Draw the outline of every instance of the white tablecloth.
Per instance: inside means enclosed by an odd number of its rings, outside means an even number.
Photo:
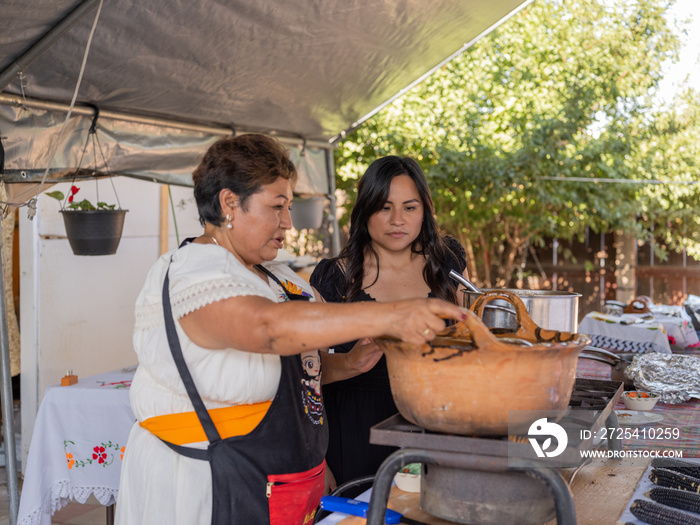
[[[666,330],[670,343],[673,345],[685,348],[700,346],[700,341],[691,319],[683,306],[669,305],[652,305],[650,308],[655,320],[662,323]]]
[[[18,516],[18,525],[50,525],[52,514],[73,499],[83,504],[92,493],[102,505],[110,505],[116,502],[123,454],[130,430],[135,420],[129,402],[129,389],[134,373],[134,369],[125,369],[80,379],[77,384],[65,387],[54,385],[48,387],[39,409],[32,436],[21,494]]]
[[[598,312],[591,312],[585,316],[579,326],[579,333],[591,335],[592,339],[591,345],[623,352],[636,352],[641,353],[649,351],[654,351],[671,354],[671,350],[664,324],[653,319],[645,320],[641,314],[624,314],[620,316],[609,315]]]

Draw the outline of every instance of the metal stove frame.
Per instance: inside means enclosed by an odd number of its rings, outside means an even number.
[[[457,435],[434,433],[406,421],[399,413],[390,418],[372,427],[370,434],[370,443],[384,445],[405,447],[393,453],[382,463],[375,477],[367,518],[367,525],[383,525],[391,486],[395,474],[405,465],[416,462],[467,470],[491,472],[519,471],[541,479],[549,488],[554,499],[557,525],[577,525],[573,496],[567,482],[558,468],[544,467],[533,461],[519,461],[523,466],[513,467],[508,466],[509,454],[515,445],[506,438],[472,437]],[[583,379],[576,379],[572,394],[571,409],[595,409],[601,412],[594,422],[587,427],[593,435],[605,425],[606,428],[618,428],[618,421],[613,408],[620,398],[624,387],[623,382]],[[622,444],[616,437],[618,432],[612,432],[613,437],[608,440],[608,448],[615,451],[622,451]],[[592,440],[580,442],[571,448],[579,459],[578,451],[594,447]],[[521,447],[530,447],[529,443],[521,443]]]

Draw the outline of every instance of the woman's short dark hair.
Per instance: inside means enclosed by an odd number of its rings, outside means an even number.
[[[263,186],[273,183],[280,177],[296,182],[297,173],[294,165],[291,161],[287,149],[276,139],[260,134],[245,134],[240,136],[221,138],[210,147],[193,173],[194,195],[198,210],[200,223],[204,226],[206,222],[219,226],[224,219],[219,200],[220,190],[229,189],[238,196],[242,210],[247,210],[248,200],[250,196],[260,191]]]
[[[395,176],[405,175],[411,178],[416,185],[423,207],[423,220],[421,230],[411,248],[414,253],[422,253],[426,258],[426,265],[423,272],[425,281],[436,296],[455,303],[456,285],[444,273],[446,262],[455,256],[445,242],[439,230],[434,214],[434,205],[426,177],[418,163],[409,157],[387,156],[373,162],[359,181],[357,198],[351,214],[348,243],[339,256],[345,266],[345,297],[348,302],[354,301],[362,289],[364,273],[364,258],[367,251],[374,257],[379,268],[378,256],[371,246],[371,238],[368,227],[369,218],[383,207],[388,199],[391,182]]]

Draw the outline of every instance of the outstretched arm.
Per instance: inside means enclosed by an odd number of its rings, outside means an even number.
[[[311,349],[328,347],[359,338],[370,338],[386,335],[395,337],[414,344],[421,344],[435,337],[436,333],[444,328],[444,318],[459,320],[464,318],[464,312],[456,306],[437,299],[416,299],[386,303],[371,302],[342,304],[290,302],[277,303],[258,296],[239,296],[212,303],[182,317],[179,321],[187,336],[196,344],[204,348],[215,349],[235,348],[247,352],[293,355]]]

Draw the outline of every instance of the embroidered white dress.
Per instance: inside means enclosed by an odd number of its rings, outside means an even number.
[[[269,286],[246,268],[227,250],[219,246],[191,244],[162,256],[150,270],[136,304],[136,320],[133,341],[139,364],[132,383],[130,395],[132,409],[138,421],[161,415],[194,411],[177,370],[167,341],[162,308],[162,287],[169,261],[173,255],[169,274],[171,303],[177,331],[184,357],[199,393],[208,409],[270,401],[276,393],[281,371],[280,356],[245,352],[234,349],[210,350],[199,347],[187,338],[179,323],[181,317],[205,305],[231,297],[257,295],[279,303],[285,300],[279,285],[273,283]],[[211,522],[211,473],[207,462],[184,457],[171,450],[156,437],[136,423],[132,429],[127,445],[121,474],[116,513],[116,524],[123,525],[166,523],[174,525],[206,524]],[[272,262],[264,265],[283,282],[291,283],[312,295],[311,287],[284,264]],[[187,445],[206,448],[206,443]]]

